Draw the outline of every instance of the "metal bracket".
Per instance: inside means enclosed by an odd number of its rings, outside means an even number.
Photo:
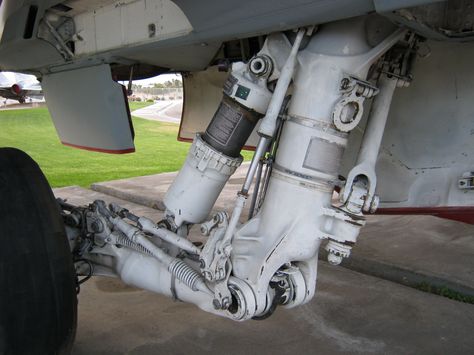
[[[54,27],[52,23],[50,23],[45,17],[42,22],[44,23],[49,32],[52,37],[48,42],[52,43],[64,58],[66,60],[73,60],[74,54],[68,46],[65,40],[59,32],[57,28]],[[64,35],[69,35],[69,32],[73,32],[73,21],[72,24],[68,26],[72,28],[61,32],[64,32]],[[65,21],[65,23],[61,25],[70,24]]]
[[[474,190],[474,171],[469,171],[471,172],[467,172],[463,173],[461,177],[458,181],[458,188],[462,190]]]
[[[363,104],[365,100],[378,94],[379,90],[370,83],[351,76],[349,76],[342,79],[340,89],[343,94],[341,100],[336,103],[333,113],[333,122],[337,129],[343,132],[348,132],[355,128],[361,120],[363,113]]]

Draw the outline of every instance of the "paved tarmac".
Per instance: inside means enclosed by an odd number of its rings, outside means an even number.
[[[158,101],[154,104],[134,111],[131,114],[134,116],[150,120],[174,123],[179,123],[181,118],[181,109],[183,104],[183,100],[164,100],[162,101]]]
[[[369,216],[367,224],[361,231],[358,241],[353,250],[353,258],[348,260],[349,268],[353,264],[351,268],[373,275],[384,277],[379,271],[389,273],[388,279],[397,278],[399,282],[410,284],[423,282],[440,287],[446,286],[461,293],[468,294],[474,297],[474,226],[463,223],[430,216],[379,216]],[[379,270],[368,270],[368,268],[378,268]],[[404,281],[404,277],[413,279]]]
[[[34,101],[21,104],[14,100],[7,100],[7,104],[6,105],[0,100],[0,111],[14,110],[23,109],[28,109],[35,108],[46,107],[46,103],[44,101],[36,100]]]
[[[341,266],[333,267],[320,260],[316,297],[308,304],[292,310],[279,309],[267,320],[238,323],[207,314],[192,305],[174,302],[166,297],[128,287],[118,280],[96,277],[83,285],[79,298],[79,326],[73,354],[202,354],[206,353],[227,354],[338,354],[349,353],[402,354],[470,354],[474,348],[472,329],[474,325],[474,305],[451,300],[377,277],[353,271]],[[352,255],[352,260],[368,260],[382,268],[392,265],[405,272],[416,272],[425,276],[436,276],[442,280],[459,282],[469,287],[474,285],[473,269],[474,227],[429,216],[371,216]],[[97,199],[116,202],[134,212],[156,220],[161,218],[162,212],[145,204],[160,208],[160,200],[175,175],[170,173],[93,185],[113,187],[112,191],[125,192],[124,198],[135,194],[141,196],[132,202],[91,190],[75,187],[56,189],[55,194],[77,204],[85,204]],[[238,171],[219,199],[216,207],[227,209],[232,208],[232,200],[242,180],[244,167]],[[199,240],[199,234],[195,227],[191,234],[193,239]],[[155,196],[145,200],[143,196]]]
[[[471,354],[474,347],[472,328],[474,317],[474,307],[352,271],[341,267],[332,267],[321,261],[319,270],[317,295],[310,303],[291,310],[278,309],[273,316],[263,321],[248,321],[239,323],[202,312],[193,305],[175,302],[160,295],[127,287],[117,280],[96,277],[83,285],[79,297],[79,323],[73,355],[111,354],[244,354],[463,354]]]

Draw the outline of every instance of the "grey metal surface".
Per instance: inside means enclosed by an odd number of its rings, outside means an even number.
[[[429,41],[424,44],[432,53],[425,58],[419,57],[415,60],[413,72],[414,79],[410,87],[396,90],[390,110],[377,166],[378,183],[377,191],[381,198],[381,207],[418,206],[472,206],[474,202],[474,195],[461,190],[457,187],[457,182],[463,173],[471,170],[474,163],[472,152],[474,148],[474,126],[472,118],[474,94],[471,85],[474,78],[471,59],[474,54],[474,43],[454,43]]]
[[[373,0],[315,0],[311,1],[299,0],[289,2],[284,0],[273,1],[267,0],[222,1],[216,0],[198,1],[188,0],[175,0],[174,2],[182,9],[194,28],[193,32],[185,36],[142,45],[138,44],[110,51],[100,56],[108,61],[118,61],[137,60],[177,70],[192,70],[203,69],[209,62],[217,51],[221,42],[227,40],[252,36],[290,29],[306,25],[319,24],[374,12],[376,8]],[[0,43],[0,62],[5,69],[29,70],[65,62],[51,44],[36,38],[22,39],[22,33],[26,14],[16,18],[12,17],[4,39]],[[38,6],[38,17],[35,23],[35,31],[46,9],[59,1],[52,0],[36,0],[27,2]],[[100,62],[97,56],[86,58],[77,58],[76,63],[85,66],[89,59]],[[421,0],[404,0],[399,6],[409,6],[413,4],[419,4]],[[377,5],[382,9],[386,9],[385,1]],[[20,8],[23,3],[14,1],[15,7]],[[21,11],[27,11],[28,3]],[[81,6],[81,11],[88,7]],[[396,6],[390,4],[390,9]],[[12,40],[6,42],[7,37]]]
[[[437,2],[443,2],[446,0],[374,0],[374,5],[377,12],[387,12],[402,8],[406,8],[434,3]]]
[[[44,76],[42,83],[44,93],[52,119],[62,144],[84,147],[86,149],[121,153],[134,151],[134,146],[126,99],[121,85],[113,81],[108,64]]]

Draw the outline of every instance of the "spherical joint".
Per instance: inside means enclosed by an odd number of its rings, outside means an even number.
[[[329,252],[328,253],[327,259],[329,264],[334,265],[338,265],[342,262],[343,258],[345,258],[349,257],[351,250],[351,246],[343,244],[337,241],[333,240],[329,240],[328,244],[327,244],[325,249]]]
[[[259,56],[257,56],[251,59],[248,65],[250,71],[253,75],[261,77],[261,76],[270,75],[273,67],[271,59],[267,56],[263,55]]]
[[[342,256],[334,254],[335,253],[328,253],[328,255],[327,259],[329,264],[332,265],[336,266],[340,264],[341,263],[343,259]]]
[[[251,287],[244,281],[240,279],[234,277],[230,277],[228,285],[232,295],[232,301],[226,311],[226,315],[230,318],[235,320],[240,321],[246,320],[251,318],[255,315],[256,309],[256,301],[254,293]]]

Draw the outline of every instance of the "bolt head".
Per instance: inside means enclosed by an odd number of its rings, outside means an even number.
[[[213,302],[213,307],[217,310],[222,309],[222,307],[219,301],[220,300],[214,299],[213,298],[212,304]]]
[[[375,212],[377,209],[379,205],[379,197],[376,195],[375,195],[371,203],[370,208],[370,213],[375,213]]]
[[[340,264],[341,263],[343,258],[342,257],[341,255],[337,255],[333,253],[330,252],[328,255],[327,259],[329,264],[332,265],[336,266]]]
[[[92,232],[96,233],[100,233],[102,230],[102,223],[100,221],[96,220],[92,222],[90,226],[92,231]]]
[[[248,65],[250,72],[256,76],[260,77],[266,75],[270,73],[272,69],[272,65],[271,61],[268,57],[264,56],[258,56],[251,59]]]
[[[222,303],[221,308],[224,309],[228,309],[230,305],[230,301],[228,297],[225,297],[222,301]]]
[[[340,87],[341,90],[344,90],[348,88],[350,81],[348,78],[343,78],[345,79],[342,79]]]

